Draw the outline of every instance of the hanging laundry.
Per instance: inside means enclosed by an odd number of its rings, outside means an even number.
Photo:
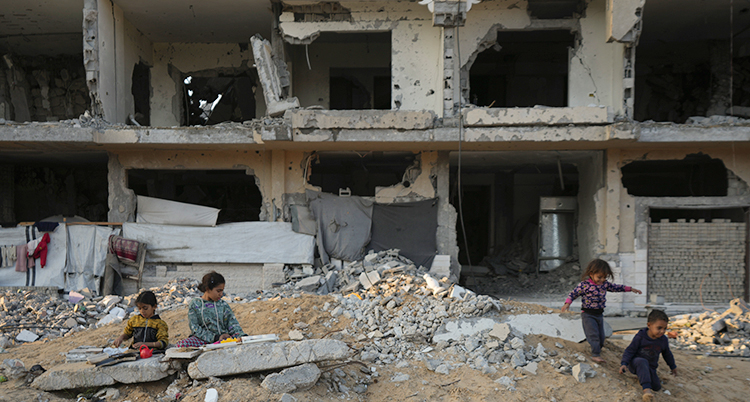
[[[59,222],[37,222],[33,224],[37,229],[40,232],[51,232],[55,230],[59,224]]]
[[[16,257],[16,246],[2,246],[2,258],[0,261],[0,267],[11,267],[15,265]]]
[[[120,261],[129,262],[135,262],[137,258],[140,242],[134,240],[126,239],[120,236],[112,235],[109,238],[109,253],[115,254]]]
[[[48,248],[47,250],[47,245],[50,241],[50,237],[48,233],[45,233],[43,237],[40,240],[33,253],[32,257],[36,259],[36,258],[40,259],[40,264],[41,268],[44,268],[46,264],[47,254]]]
[[[29,263],[33,263],[33,260],[28,259],[28,244],[23,244],[16,247],[16,253],[17,257],[15,269],[16,272],[26,272],[29,267]]]

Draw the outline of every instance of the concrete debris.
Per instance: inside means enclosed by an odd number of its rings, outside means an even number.
[[[338,360],[345,359],[351,356],[352,352],[344,342],[332,339],[315,339],[296,342],[292,341],[241,345],[234,347],[207,351],[202,354],[193,362],[188,365],[188,373],[191,378],[198,379],[278,369],[308,363],[314,363],[326,360]]]
[[[88,329],[96,328],[111,323],[120,323],[134,314],[138,314],[135,304],[136,294],[122,298],[118,296],[95,297],[86,289],[68,293],[68,299],[53,297],[41,291],[29,290],[0,292],[0,325],[3,329],[3,334],[9,341],[4,345],[0,339],[0,347],[7,348],[22,342],[32,342],[36,340],[50,340]],[[155,293],[159,304],[158,311],[166,311],[186,304],[193,298],[202,295],[197,289],[198,281],[184,278],[172,280],[162,286],[149,289]],[[232,295],[226,295],[224,300],[236,302],[248,302],[255,299],[238,298]],[[23,333],[22,338],[18,338]]]
[[[292,367],[285,369],[278,373],[274,373],[267,376],[260,385],[270,391],[276,393],[291,393],[311,388],[317,382],[321,375],[320,369],[313,363],[309,363],[298,366]]]
[[[206,392],[205,399],[204,397],[204,402],[217,402],[218,400],[218,391],[214,388],[209,388]]]
[[[44,391],[54,391],[79,388],[88,388],[112,385],[118,383],[138,383],[156,381],[175,373],[168,363],[163,363],[156,357],[124,362],[111,366],[97,367],[82,362],[61,364],[43,373],[33,381],[32,385]]]
[[[750,310],[746,302],[740,299],[735,299],[730,302],[729,308],[723,312],[687,314],[670,317],[669,329],[676,338],[670,343],[677,349],[688,350],[698,352],[702,354],[707,353],[735,356],[750,357]]]
[[[579,363],[572,367],[572,373],[575,380],[581,383],[585,382],[587,377],[593,377],[596,375],[596,371],[593,370],[590,365],[583,363]]]

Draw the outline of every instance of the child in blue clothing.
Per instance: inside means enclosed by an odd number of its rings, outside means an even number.
[[[578,297],[582,297],[582,309],[581,318],[584,332],[592,350],[592,360],[601,363],[606,361],[600,357],[602,347],[605,339],[603,312],[606,305],[606,292],[630,292],[641,294],[640,290],[627,286],[610,283],[606,278],[613,278],[613,273],[608,263],[600,259],[594,259],[588,264],[583,275],[583,279],[568,296],[561,310],[563,312],[568,311],[571,303]]]
[[[627,370],[636,375],[643,389],[643,401],[648,402],[653,401],[654,397],[652,391],[657,391],[661,389],[661,382],[656,372],[660,355],[662,355],[670,368],[673,375],[677,373],[676,365],[673,354],[670,350],[668,340],[665,334],[668,324],[668,316],[662,310],[652,310],[647,319],[647,327],[640,330],[635,336],[628,347],[624,351],[619,371],[622,375]]]

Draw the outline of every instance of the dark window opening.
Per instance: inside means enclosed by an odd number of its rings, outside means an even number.
[[[146,196],[222,209],[219,213],[217,223],[239,222],[246,221],[259,221],[262,202],[262,196],[255,182],[255,177],[238,170],[147,170],[133,169],[128,171],[128,179],[129,187],[138,195]]]
[[[750,58],[743,50],[750,39],[750,30],[744,28],[750,25],[750,14],[745,7],[734,7],[734,15],[729,15],[730,8],[715,2],[697,2],[690,7],[680,7],[679,19],[675,17],[674,3],[669,2],[655,2],[644,9],[641,35],[636,49],[634,117],[637,121],[649,121],[683,123],[693,123],[691,117],[732,115],[745,118],[750,118]],[[734,52],[730,47],[729,35],[733,36]],[[728,23],[733,19],[733,27]]]
[[[348,69],[331,68],[330,73],[330,109],[335,110],[390,109],[391,90],[390,69],[368,69],[364,68]]]
[[[339,190],[349,188],[351,195],[364,196],[375,196],[376,187],[386,187],[401,183],[406,169],[411,166],[416,157],[412,152],[323,152],[315,154],[310,165],[311,173],[309,183],[322,188],[323,192],[339,194]]]
[[[318,106],[333,110],[364,110],[369,109],[390,110],[393,85],[391,77],[391,32],[322,32],[310,45],[288,45],[291,62],[295,67],[291,74],[295,93],[303,107]]]
[[[185,99],[188,121],[188,125],[212,125],[224,122],[241,122],[254,119],[256,106],[255,95],[257,88],[256,80],[249,70],[238,74],[219,74],[221,76],[205,77],[194,74],[188,74],[183,80],[185,91]]]
[[[727,169],[721,159],[713,159],[706,155],[698,154],[692,154],[681,160],[634,161],[622,167],[622,183],[630,195],[637,196],[666,197],[713,196],[726,196],[728,187]]]
[[[559,30],[498,32],[496,45],[479,54],[470,69],[470,102],[478,106],[495,107],[532,107],[538,105],[557,107],[567,106],[568,82],[569,48],[574,46],[575,35],[569,31]]]
[[[150,81],[150,67],[142,62],[140,62],[134,66],[132,77],[132,83],[131,90],[134,102],[134,118],[140,125],[145,126],[150,125],[150,90],[151,86]]]
[[[699,222],[702,220],[705,222],[711,222],[716,219],[721,219],[732,222],[745,222],[745,212],[743,208],[707,209],[670,209],[650,208],[650,214],[651,222],[660,222],[665,219],[674,222],[683,219],[687,222]]]
[[[528,0],[528,10],[531,16],[541,19],[556,19],[569,18],[582,14],[585,7],[584,1],[578,0]]]
[[[577,196],[579,187],[578,168],[572,163],[563,163],[559,166],[547,157],[540,157],[538,164],[533,162],[511,165],[495,160],[487,159],[475,165],[470,156],[466,156],[462,165],[462,183],[461,190],[466,241],[459,221],[456,226],[459,251],[458,262],[468,266],[470,256],[472,266],[486,266],[491,273],[499,275],[515,275],[536,272],[537,240],[539,220],[540,197]],[[459,211],[457,178],[457,169],[452,158],[450,203]]]
[[[80,216],[90,221],[107,222],[108,204],[108,171],[106,162],[92,163],[82,163],[50,165],[46,166],[42,163],[26,164],[17,164],[12,167],[13,184],[12,191],[8,192],[4,184],[0,186],[0,191],[11,196],[13,208],[12,214],[4,214],[3,220],[13,217],[16,222],[35,222],[53,216],[60,215],[67,217]]]
[[[13,55],[7,53],[0,62],[0,117],[19,122],[32,121],[55,121],[77,118],[89,108],[90,104],[89,92],[86,81],[82,55],[63,55],[54,57]]]

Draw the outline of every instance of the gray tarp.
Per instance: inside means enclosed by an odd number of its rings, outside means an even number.
[[[358,196],[343,197],[307,190],[306,193],[310,209],[317,222],[318,228],[317,245],[322,261],[326,264],[330,262],[330,258],[335,258],[347,261],[353,261],[360,260],[364,254],[364,248],[370,240],[370,234],[373,203]]]
[[[0,286],[52,286],[65,289],[65,269],[67,249],[67,239],[66,228],[65,224],[60,224],[54,231],[49,233],[50,239],[45,267],[41,268],[39,259],[36,260],[36,268],[23,272],[16,272],[14,267],[0,268]],[[20,245],[27,242],[26,227],[18,227],[14,228],[0,228],[0,245]],[[36,238],[40,238],[45,234],[36,231]],[[32,225],[28,230],[35,230]]]
[[[85,288],[98,291],[100,278],[104,276],[105,262],[108,246],[108,239],[114,230],[108,227],[92,225],[67,225],[68,241],[66,272],[67,276],[65,290],[77,290]]]
[[[437,198],[423,201],[406,203],[382,204],[375,204],[372,215],[372,238],[368,248],[379,251],[395,248],[400,249],[400,254],[411,260],[416,264],[429,268],[436,253],[437,213]]]
[[[147,243],[146,262],[203,263],[267,263],[312,264],[314,255],[314,236],[306,235],[293,232],[291,222],[238,222],[209,227],[179,226],[138,223],[123,223],[123,237]]]

